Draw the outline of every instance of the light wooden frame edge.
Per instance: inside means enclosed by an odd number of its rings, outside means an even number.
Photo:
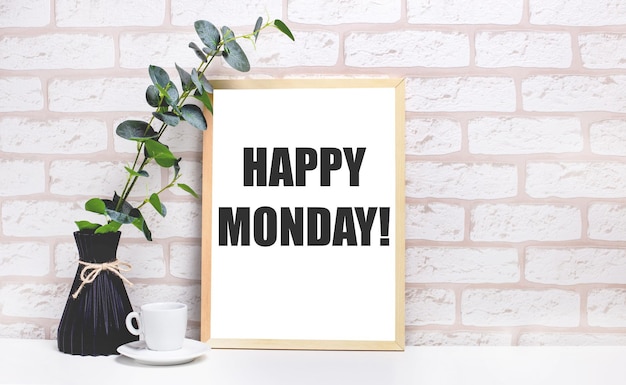
[[[404,350],[405,342],[405,221],[405,141],[404,137],[405,119],[405,92],[404,79],[392,78],[338,78],[336,79],[273,79],[215,80],[210,82],[215,89],[228,88],[232,89],[265,88],[394,88],[396,104],[395,108],[396,184],[396,224],[396,248],[395,252],[396,284],[395,341],[309,340],[232,339],[211,339],[210,332],[211,307],[210,302],[211,281],[211,258],[212,176],[213,165],[212,154],[213,139],[212,130],[212,115],[205,111],[208,127],[203,135],[202,192],[201,287],[201,341],[208,342],[212,348],[237,349],[276,349],[321,350],[380,350],[399,351]]]

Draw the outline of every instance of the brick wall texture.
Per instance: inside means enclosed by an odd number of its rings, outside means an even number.
[[[184,68],[198,64],[187,43],[196,39],[192,23],[199,18],[246,33],[259,15],[283,19],[297,37],[294,43],[275,31],[260,36],[256,51],[248,49],[253,68],[247,77],[400,77],[406,80],[406,337],[407,345],[563,345],[626,344],[626,0],[265,0],[153,0],[111,0],[103,3],[85,0],[0,0],[0,337],[53,338],[77,263],[73,221],[84,216],[81,204],[93,195],[103,195],[123,181],[122,165],[131,159],[133,149],[112,133],[120,120],[145,116],[144,89],[150,83],[146,69],[150,63],[172,70],[175,61]],[[198,200],[177,192],[166,192],[169,214],[166,222],[151,217],[155,242],[145,242],[138,231],[126,230],[117,257],[132,264],[130,295],[134,305],[157,300],[182,300],[192,306],[189,336],[199,336],[201,206]],[[184,182],[201,191],[201,134],[188,126],[184,135],[173,133],[168,142],[184,159]],[[213,66],[209,78],[242,76],[224,65]]]

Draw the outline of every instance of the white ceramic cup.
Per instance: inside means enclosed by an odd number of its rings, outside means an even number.
[[[170,351],[180,349],[183,344],[186,332],[187,322],[187,307],[185,304],[176,302],[160,302],[156,303],[150,303],[142,305],[139,312],[132,312],[128,314],[125,321],[127,329],[134,335],[142,335],[148,349],[156,351]],[[135,328],[132,323],[133,318],[137,322],[138,328]]]

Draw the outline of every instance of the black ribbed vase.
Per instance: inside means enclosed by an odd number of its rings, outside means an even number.
[[[101,271],[92,283],[85,284],[76,298],[71,297],[79,288],[81,284],[80,274],[84,266],[79,264],[72,286],[58,329],[57,341],[59,350],[64,353],[87,356],[118,354],[117,347],[126,343],[137,340],[139,338],[129,333],[125,325],[125,317],[133,310],[122,279],[112,271]],[[74,235],[78,250],[80,261],[98,264],[114,262],[120,238],[121,232],[100,234],[95,234],[91,232],[77,231]]]

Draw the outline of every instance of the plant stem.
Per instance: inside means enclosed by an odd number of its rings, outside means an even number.
[[[123,204],[129,197],[139,177],[139,176],[129,174],[125,185],[119,200],[116,206],[116,211],[120,210]],[[141,171],[150,163],[151,159],[145,156],[138,169],[136,169],[142,151],[144,147],[144,142],[138,142],[136,155],[131,169],[137,172]],[[207,55],[208,60],[206,62],[202,62],[197,68],[199,77],[202,77],[215,57],[215,53],[211,56]],[[181,108],[189,96],[196,88],[195,87],[189,90],[185,90],[179,98],[178,107]],[[157,141],[164,134],[166,129],[169,125],[162,123],[157,136]],[[157,195],[174,186],[174,181],[178,179],[178,177],[168,185],[159,191]],[[148,127],[150,127],[155,118],[152,116],[148,123]],[[160,105],[164,97],[162,96],[158,103]],[[146,202],[145,200],[138,208],[142,207]]]

